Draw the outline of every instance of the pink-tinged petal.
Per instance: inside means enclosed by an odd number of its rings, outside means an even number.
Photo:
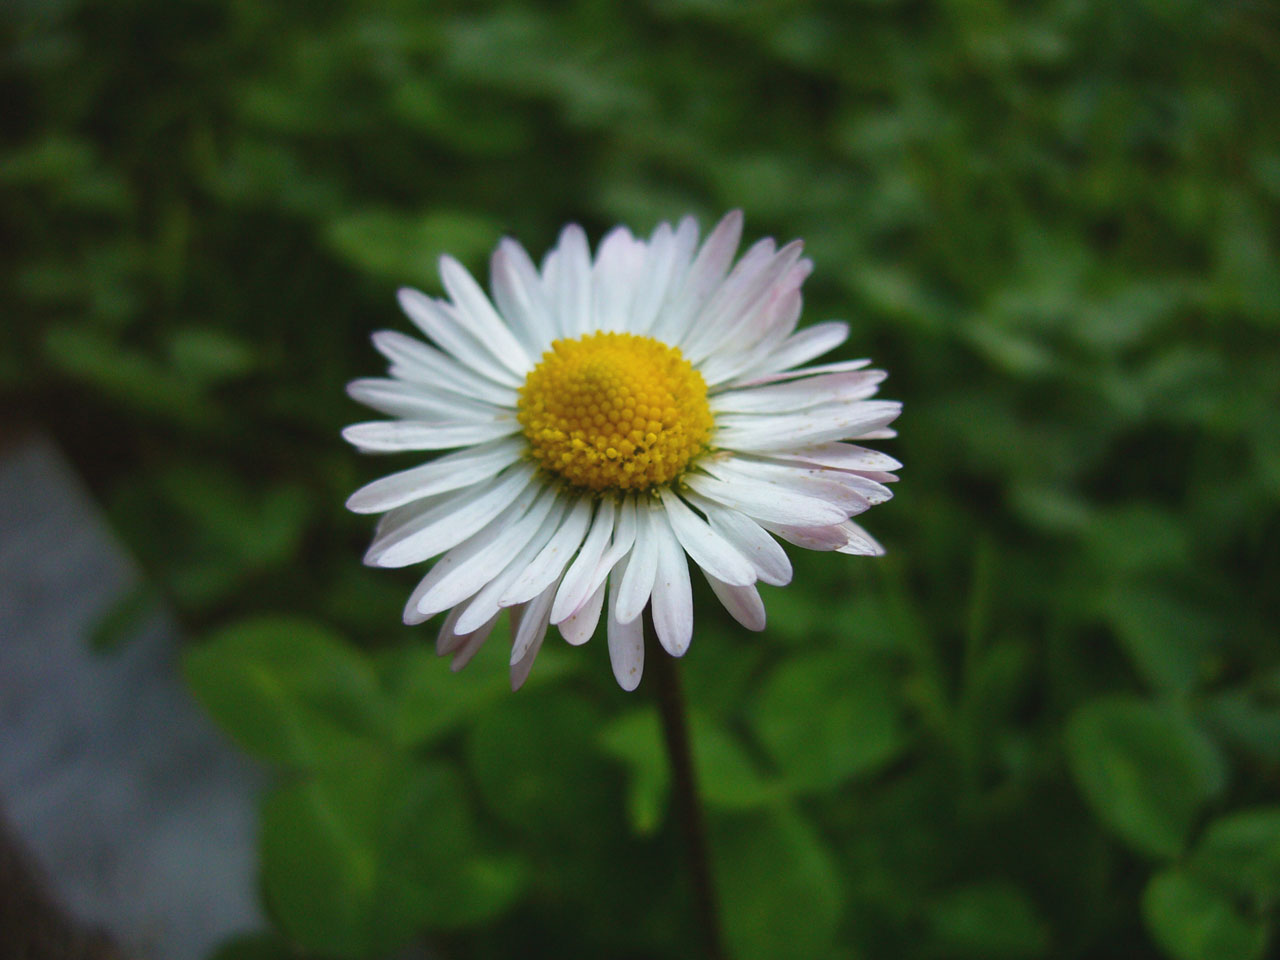
[[[854,372],[866,368],[872,362],[868,357],[852,360],[835,362],[814,366],[788,370],[735,380],[729,387],[737,389],[780,383],[796,379],[829,374]]]
[[[744,275],[738,283],[732,275],[703,311],[682,349],[689,360],[696,364],[717,353],[742,351],[744,344],[751,345],[768,331],[766,326],[757,325],[757,316],[772,310],[777,299],[790,289],[786,285],[802,253],[802,243],[794,241],[772,255],[753,273]]]
[[[476,629],[467,633],[459,635],[459,641],[453,649],[453,655],[450,665],[451,672],[457,672],[464,668],[471,660],[491,634],[497,623],[498,616],[497,614]]]
[[[894,458],[884,453],[848,443],[833,442],[798,449],[769,453],[770,458],[811,464],[842,470],[863,472],[876,471],[890,471],[900,469],[903,465]]]
[[[849,332],[848,324],[838,321],[827,321],[804,329],[784,340],[776,349],[772,350],[754,367],[743,371],[740,377],[740,381],[749,381],[760,376],[798,367],[840,345],[847,339]],[[736,380],[732,385],[739,385]]]
[[[658,318],[652,336],[664,343],[679,343],[697,313],[723,280],[732,262],[741,237],[743,220],[741,211],[734,211],[724,217],[708,237],[684,277],[677,295],[672,297]]]
[[[726,449],[748,452],[765,452],[800,448],[837,440],[864,438],[871,431],[878,430],[895,420],[902,410],[898,401],[866,400],[843,404],[825,405],[797,413],[766,417],[738,414],[725,414],[717,419],[716,444]]]

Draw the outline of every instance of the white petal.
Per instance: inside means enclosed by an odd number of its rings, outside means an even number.
[[[558,323],[563,336],[576,337],[593,330],[591,286],[591,259],[586,235],[578,225],[570,224],[562,231],[557,249],[554,296],[552,300],[553,314]]]
[[[685,553],[670,527],[665,511],[652,510],[651,531],[658,543],[658,564],[652,592],[652,618],[656,635],[665,650],[674,657],[683,656],[690,644],[693,626],[692,592]]]
[[[533,559],[553,536],[563,516],[562,511],[553,509],[524,547],[499,570],[495,571],[493,578],[466,604],[466,609],[459,619],[459,629],[471,629],[500,611],[499,599],[515,579],[523,573]]]
[[[589,596],[602,584],[613,568],[631,553],[637,534],[637,513],[634,495],[627,495],[623,499],[618,509],[617,519],[614,525],[612,541],[597,564],[584,590],[584,594]]]
[[[565,574],[551,611],[551,622],[558,624],[577,611],[591,594],[590,584],[599,562],[613,532],[616,512],[615,501],[611,498],[604,498],[600,502],[591,528],[576,557]]]
[[[511,371],[495,357],[492,351],[478,341],[459,318],[456,310],[452,305],[433,300],[417,290],[402,288],[398,294],[401,307],[412,322],[442,349],[475,372],[497,383],[519,388],[523,381],[523,377]]]
[[[525,345],[530,358],[536,362],[557,334],[541,279],[527,253],[520,244],[509,238],[503,238],[491,259],[491,283],[494,300],[498,308]]]
[[[512,373],[521,378],[533,367],[530,357],[493,307],[488,298],[467,270],[453,257],[446,255],[440,258],[440,272],[444,286],[457,309],[459,318],[466,330],[478,340]]]
[[[743,585],[753,582],[756,576],[751,564],[705,522],[699,517],[670,489],[663,488],[660,492],[672,531],[688,554],[700,567],[725,581]]]
[[[759,580],[771,585],[784,585],[790,582],[792,575],[792,566],[784,550],[763,527],[746,515],[700,496],[690,490],[688,500],[705,514],[712,529],[734,547],[753,567]]]
[[[482,485],[461,492],[402,523],[380,532],[366,554],[365,563],[372,566],[400,567],[423,561],[455,546],[475,533],[506,509],[534,479],[535,471],[532,465],[522,463],[509,468],[505,473]]]
[[[572,645],[580,645],[586,643],[595,632],[601,612],[605,594],[606,585],[603,581],[589,599],[574,613],[560,622],[557,626],[565,640]]]
[[[409,382],[429,385],[436,389],[486,401],[507,408],[516,408],[517,392],[509,386],[503,386],[475,373],[468,367],[449,356],[418,340],[395,331],[378,331],[372,337],[375,347],[391,361],[391,375]]]
[[[653,511],[647,499],[637,501],[637,524],[635,545],[620,584],[614,611],[616,618],[622,623],[627,623],[639,617],[649,600],[652,591],[658,564],[658,542],[653,530],[654,522],[652,515]]]
[[[701,467],[718,479],[754,489],[772,490],[774,498],[783,498],[793,495],[821,500],[843,511],[841,519],[866,510],[870,504],[861,492],[864,480],[854,474],[803,465],[772,462],[722,455],[704,460]]]
[[[347,384],[347,393],[353,399],[386,415],[410,420],[429,421],[442,420],[483,423],[505,416],[510,416],[509,411],[488,403],[439,391],[417,384],[396,379],[378,378],[361,378]]]
[[[598,248],[592,276],[594,328],[605,331],[626,331],[629,326],[632,304],[635,296],[638,267],[642,262],[644,248],[625,227],[617,227],[605,237]]]
[[[514,667],[521,662],[536,644],[540,647],[548,627],[548,613],[559,581],[555,581],[526,604],[521,605],[514,632],[512,652],[510,658],[510,665]],[[513,689],[519,686],[515,683]]]
[[[422,465],[385,476],[360,488],[347,499],[346,508],[357,513],[377,513],[386,511],[424,497],[465,487],[490,478],[522,457],[528,446],[523,437],[498,440],[457,451]]]
[[[662,306],[678,265],[677,260],[680,250],[677,236],[668,223],[662,223],[656,228],[649,241],[643,268],[643,282],[639,283],[635,292],[629,328],[633,333],[644,335],[649,332]]]
[[[842,546],[837,548],[837,552],[853,555],[883,556],[885,552],[883,546],[863,528],[852,520],[849,520],[840,525],[848,538],[846,543]]]
[[[901,413],[901,404],[895,401],[869,400],[842,405],[838,404],[821,406],[794,414],[784,414],[771,417],[755,417],[744,414],[726,414],[717,418],[716,443],[723,448],[742,451],[765,451],[794,449],[837,440],[861,438],[893,421]]]
[[[449,449],[483,443],[519,432],[521,428],[514,416],[505,416],[488,423],[468,422],[426,422],[406,420],[374,421],[356,424],[344,428],[342,436],[362,452],[371,453]]]
[[[766,612],[755,585],[737,586],[722,582],[704,570],[704,574],[713,591],[724,606],[737,622],[750,630],[759,631],[763,630],[766,624]]]
[[[864,472],[871,471],[891,471],[900,469],[903,465],[894,458],[881,452],[848,443],[832,442],[798,449],[769,453],[772,458],[813,464],[843,470]]]
[[[848,517],[848,512],[824,500],[780,490],[772,484],[742,480],[726,481],[700,474],[691,474],[686,479],[687,484],[695,491],[726,506],[736,509],[758,520],[801,525],[827,525],[840,522]],[[720,577],[731,583],[732,578]]]
[[[733,211],[725,216],[708,237],[685,275],[678,292],[668,300],[667,306],[661,313],[653,329],[653,337],[664,343],[678,343],[702,306],[722,281],[733,259],[741,236],[743,219],[741,211]]]
[[[405,609],[405,623],[420,622],[471,597],[486,585],[509,559],[520,551],[535,534],[549,513],[556,509],[562,515],[567,502],[549,489],[539,490],[532,484],[515,503],[474,536],[455,547],[440,558],[411,594]]]
[[[876,393],[879,384],[887,375],[881,370],[865,370],[856,372],[830,374],[765,386],[722,392],[711,398],[710,405],[713,411],[719,413],[755,413],[772,414],[797,411],[825,403],[867,399]]]
[[[628,622],[619,621],[614,612],[618,605],[619,583],[627,573],[625,567],[608,578],[610,594],[608,604],[607,637],[611,663],[616,680],[623,689],[629,692],[637,687],[642,676],[644,656],[644,637],[643,618],[637,617]]]
[[[511,585],[499,600],[500,606],[508,606],[529,601],[539,594],[552,582],[559,583],[562,573],[581,543],[590,523],[594,503],[590,498],[580,497],[574,504],[549,542],[527,568]]]

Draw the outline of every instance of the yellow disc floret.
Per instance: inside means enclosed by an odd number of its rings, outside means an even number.
[[[673,481],[709,440],[712,424],[705,381],[677,349],[644,336],[603,332],[554,341],[519,391],[518,419],[531,446],[532,455],[542,467],[559,475],[573,485],[595,491],[612,489],[641,490]]]

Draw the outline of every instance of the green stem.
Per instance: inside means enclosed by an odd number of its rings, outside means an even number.
[[[653,639],[652,631],[646,622],[646,644],[650,652],[650,669],[657,682],[657,695],[668,758],[671,768],[673,789],[680,819],[694,888],[695,902],[707,960],[726,960],[720,929],[718,906],[706,827],[698,792],[690,747],[687,717],[676,660],[668,655]]]

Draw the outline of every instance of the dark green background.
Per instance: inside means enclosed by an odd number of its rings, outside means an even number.
[[[815,264],[805,317],[851,321],[847,356],[869,355],[891,372],[885,395],[905,401],[900,439],[881,445],[906,463],[896,499],[865,518],[890,551],[882,560],[795,553],[796,583],[766,592],[770,629],[746,636],[700,594],[695,641],[683,664],[735,958],[1262,958],[1280,891],[1280,418],[1280,277],[1276,261],[1280,173],[1280,14],[1262,0],[731,2],[408,3],[7,0],[0,11],[2,316],[0,398],[19,423],[53,429],[162,595],[197,639],[185,665],[194,692],[240,744],[281,771],[262,813],[262,890],[278,931],[221,953],[222,958],[379,956],[420,931],[447,957],[694,957],[696,940],[650,697],[615,688],[601,638],[579,651],[549,642],[525,691],[510,695],[498,642],[456,678],[430,654],[430,630],[399,625],[413,572],[366,571],[358,563],[372,525],[341,508],[351,489],[409,461],[361,459],[338,440],[340,426],[365,416],[341,391],[347,379],[380,371],[367,334],[407,326],[394,307],[397,284],[437,289],[435,257],[448,249],[481,274],[495,239],[509,232],[539,256],[567,220],[597,237],[617,221],[641,231],[693,211],[707,227],[729,207],[746,209],[748,236],[804,237]],[[108,648],[150,597],[124,597],[95,640]]]

